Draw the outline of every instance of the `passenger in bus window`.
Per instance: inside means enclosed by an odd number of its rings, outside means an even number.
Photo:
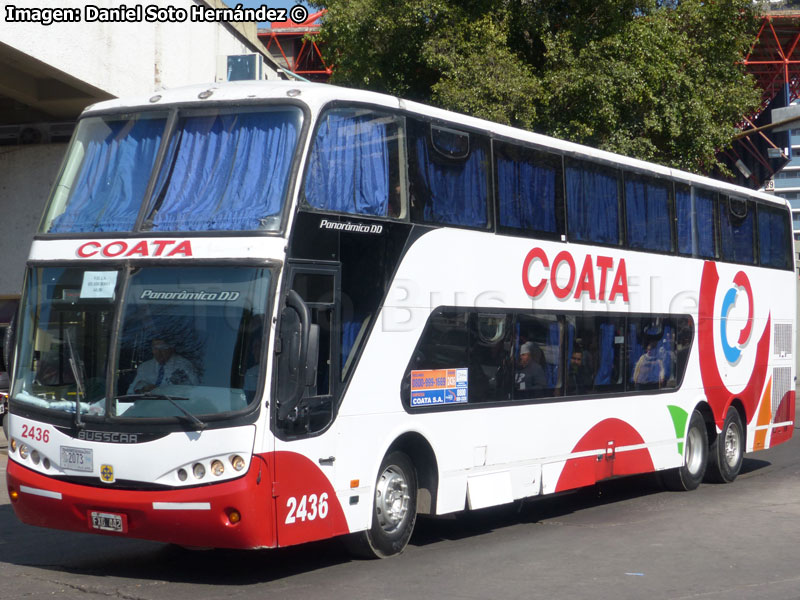
[[[146,393],[162,385],[197,385],[199,381],[195,369],[190,361],[176,353],[173,343],[165,339],[156,337],[152,341],[151,346],[153,358],[142,363],[137,369],[136,375],[128,390],[128,393]]]
[[[663,362],[658,351],[658,340],[652,338],[647,344],[645,353],[639,358],[634,369],[633,378],[636,388],[641,390],[648,389],[656,389],[660,387],[664,384],[665,376],[665,370]]]
[[[594,375],[593,363],[591,353],[584,349],[581,343],[577,343],[571,357],[568,375],[568,393],[573,394],[584,394],[592,391]]]
[[[533,342],[524,342],[520,348],[519,367],[515,374],[515,381],[516,389],[521,391],[542,390],[548,387],[547,382],[547,377],[542,364],[544,356],[540,348]]]

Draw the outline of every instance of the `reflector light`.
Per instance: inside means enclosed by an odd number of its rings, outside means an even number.
[[[235,510],[233,510],[228,513],[229,521],[233,524],[235,524],[241,521],[241,516],[239,512]]]
[[[19,496],[19,492],[17,490],[11,489],[9,491],[9,496],[12,501],[14,501],[18,500]]]

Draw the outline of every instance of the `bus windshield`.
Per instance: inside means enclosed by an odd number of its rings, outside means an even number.
[[[226,109],[214,108],[179,111],[175,127],[168,127],[169,113],[156,111],[118,115],[87,117],[80,122],[54,190],[42,225],[42,233],[161,231],[274,231],[280,228],[282,210],[288,189],[289,175],[299,135],[302,113],[298,107],[270,107]]]
[[[245,409],[256,395],[271,272],[268,268],[246,267],[144,267],[128,271],[46,267],[31,270],[25,302],[26,327],[17,367],[14,399],[22,403],[59,412],[74,413],[79,406],[81,415],[90,417],[161,418],[228,413]],[[112,369],[108,370],[110,356],[116,356]]]

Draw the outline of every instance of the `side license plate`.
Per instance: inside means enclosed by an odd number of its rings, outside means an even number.
[[[92,528],[99,530],[123,533],[127,533],[127,520],[126,515],[122,514],[109,513],[89,511],[89,523]]]
[[[69,447],[61,446],[61,468],[77,471],[88,472],[93,472],[93,451],[90,449]]]

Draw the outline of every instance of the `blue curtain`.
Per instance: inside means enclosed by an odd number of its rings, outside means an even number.
[[[389,196],[389,154],[386,124],[374,114],[355,116],[341,112],[328,112],[318,130],[309,160],[309,168],[305,191],[306,200],[312,206],[319,209],[358,214],[386,216]]]
[[[555,184],[556,176],[555,169],[521,160],[514,160],[500,156],[497,160],[497,180],[500,214],[500,225],[516,228],[544,232],[556,232],[555,210],[556,206]]]
[[[784,211],[779,211],[759,207],[758,222],[760,259],[762,265],[780,268],[789,266],[789,231],[787,215]]]
[[[678,252],[685,254],[693,254],[693,239],[692,198],[691,191],[678,189],[676,192],[676,218],[678,245]]]
[[[723,259],[729,260],[741,263],[747,263],[751,264],[755,262],[753,243],[754,221],[752,209],[748,210],[747,216],[742,219],[736,217],[730,213],[727,202],[721,202],[720,207],[720,231],[721,253]]]
[[[697,243],[694,255],[705,258],[713,258],[715,254],[713,201],[713,195],[709,194],[706,195],[695,192],[695,226]]]
[[[635,367],[639,359],[644,352],[644,349],[640,342],[638,331],[639,321],[629,323],[628,345],[629,369],[628,382],[632,383]]]
[[[678,190],[676,194],[676,214],[678,238],[678,252],[704,258],[714,258],[714,245],[713,196],[701,192],[695,189],[691,191],[687,190]]]
[[[354,320],[345,322],[342,325],[341,354],[341,367],[343,368],[349,355],[352,350],[363,321]]]
[[[152,217],[154,231],[256,230],[265,227],[267,217],[279,215],[288,185],[288,175],[298,135],[298,117],[295,110],[282,112],[250,112],[185,118],[164,167],[171,172],[161,174],[155,198],[164,197],[160,207]]]
[[[159,146],[165,125],[165,119],[147,119],[107,121],[97,118],[80,125],[78,139],[85,141],[85,153],[80,169],[75,178],[64,213],[53,219],[49,233],[132,231],[137,218]],[[75,152],[74,144],[70,152]]]
[[[615,338],[615,327],[613,323],[601,323],[599,329],[599,365],[595,377],[594,385],[608,385],[612,383],[612,379],[615,351],[614,336]]]
[[[547,377],[548,387],[552,388],[556,388],[558,384],[559,368],[562,357],[560,350],[560,332],[558,323],[551,323],[548,332],[548,345],[553,351],[555,358],[555,362],[551,363],[547,362]],[[518,356],[518,347],[515,355]]]
[[[619,193],[617,175],[589,167],[572,167],[566,168],[567,192],[568,234],[570,239],[611,244],[619,244]]]
[[[466,160],[457,162],[433,161],[429,155],[429,147],[425,136],[421,135],[416,139],[417,173],[425,195],[423,218],[426,222],[481,227],[487,225],[488,183],[486,152],[482,147],[474,147]]]
[[[625,184],[626,194],[627,229],[629,245],[634,248],[640,248],[661,251],[669,251],[671,247],[671,231],[668,188],[666,186],[639,180],[627,180]]]
[[[658,353],[663,365],[665,381],[669,381],[675,370],[676,355],[674,354],[675,348],[673,329],[670,324],[665,324],[664,329],[663,336],[658,344]]]

